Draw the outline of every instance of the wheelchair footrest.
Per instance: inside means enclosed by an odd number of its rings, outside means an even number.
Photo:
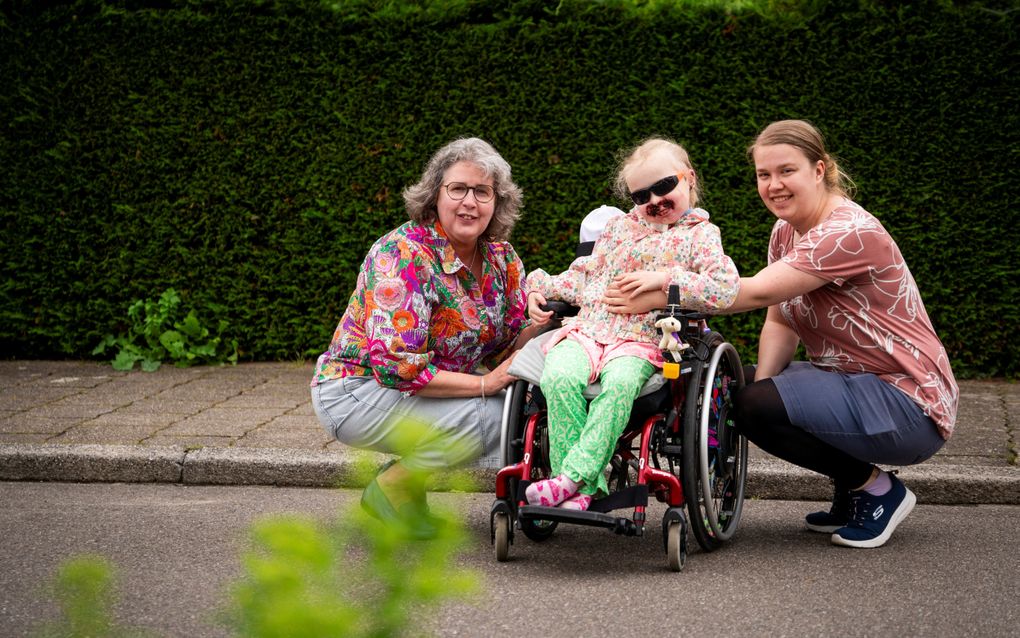
[[[629,536],[640,535],[641,531],[635,522],[625,517],[618,517],[599,512],[569,510],[557,507],[550,507],[530,505],[526,505],[519,508],[517,517],[522,520],[540,520],[553,521],[612,529],[615,533]]]

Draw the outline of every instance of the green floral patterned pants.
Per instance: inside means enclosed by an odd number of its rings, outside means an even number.
[[[584,483],[579,492],[586,494],[608,491],[604,470],[609,462],[617,440],[628,423],[633,403],[644,384],[654,371],[656,367],[645,359],[627,356],[615,358],[605,365],[599,377],[603,392],[589,403],[581,394],[587,385],[591,370],[589,359],[581,345],[568,338],[555,345],[547,354],[540,385],[547,402],[551,470],[553,476],[564,474],[573,481]]]

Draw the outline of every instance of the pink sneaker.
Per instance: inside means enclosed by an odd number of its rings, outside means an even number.
[[[563,503],[558,506],[563,509],[579,511],[586,511],[589,507],[592,501],[592,497],[590,495],[578,494],[563,502]]]
[[[535,482],[528,486],[525,493],[526,499],[529,504],[551,507],[555,507],[577,493],[578,484],[563,475]]]

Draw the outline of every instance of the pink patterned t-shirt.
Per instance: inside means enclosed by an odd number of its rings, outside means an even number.
[[[915,282],[894,240],[875,217],[853,202],[846,200],[823,222],[797,240],[792,226],[779,219],[773,228],[769,249],[769,263],[781,260],[798,270],[828,280],[828,284],[779,305],[786,322],[799,334],[809,357],[815,366],[851,373],[870,372],[906,393],[936,424],[942,437],[948,439],[955,425],[958,400],[958,387],[950,366],[949,358],[928,317]]]

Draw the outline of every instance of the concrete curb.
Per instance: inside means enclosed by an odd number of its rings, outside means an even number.
[[[898,469],[898,475],[916,495],[920,503],[949,505],[966,504],[1001,504],[1020,505],[1020,470],[1014,467],[976,466],[961,466],[945,464],[922,464]],[[777,459],[750,459],[746,492],[749,498],[829,501],[832,497],[831,484],[811,472]]]
[[[151,482],[214,485],[263,485],[317,487],[360,487],[362,483],[356,470],[357,455],[333,451],[308,451],[279,448],[216,448],[152,447],[105,445],[60,445],[0,444],[0,480],[21,481],[105,482]],[[1020,504],[1020,470],[1014,467],[957,466],[944,464],[928,464],[901,469],[900,475],[923,504]],[[831,497],[831,485],[813,473],[776,459],[750,459],[747,488],[747,498],[828,501]],[[495,470],[473,469],[469,473],[483,492],[495,483]],[[384,455],[368,454],[370,461],[385,459]]]

